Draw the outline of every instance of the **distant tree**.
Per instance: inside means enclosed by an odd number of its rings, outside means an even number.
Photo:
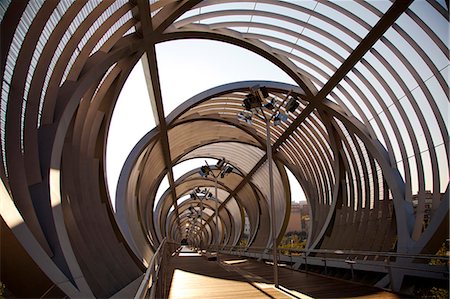
[[[6,293],[6,287],[4,283],[0,281],[0,299],[2,299],[6,298],[7,294]]]
[[[244,247],[248,245],[248,239],[246,238],[241,238],[241,240],[239,242],[238,246]]]
[[[306,240],[302,240],[300,236],[302,234],[299,232],[290,232],[284,236],[279,246],[280,248],[292,250],[296,251],[297,250],[301,250],[305,248],[306,244]],[[281,254],[289,254],[289,250],[281,250]]]

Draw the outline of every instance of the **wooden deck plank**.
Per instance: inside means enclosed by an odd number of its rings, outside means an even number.
[[[168,298],[174,299],[183,298],[281,298],[291,298],[282,292],[274,288],[271,284],[257,283],[252,282],[231,269],[227,269],[221,264],[216,261],[209,261],[203,258],[199,255],[185,254],[181,253],[179,256],[173,257],[170,264],[173,274]]]
[[[169,282],[170,286],[167,297],[172,299],[185,298],[316,298],[399,298],[395,294],[383,291],[376,288],[341,280],[291,270],[279,266],[279,278],[280,284],[287,293],[273,287],[272,281],[273,277],[273,266],[251,259],[240,258],[235,256],[220,255],[219,261],[209,261],[194,253],[184,250],[179,255],[172,258],[170,262]]]
[[[307,273],[296,271],[283,267],[278,267],[279,273],[279,284],[289,290],[295,291],[310,297],[317,298],[350,298],[354,297],[363,298],[399,298],[398,295],[372,287],[344,280],[330,278],[312,273]],[[249,258],[245,263],[238,263],[232,266],[242,274],[249,273],[255,278],[259,278],[263,281],[268,282],[272,282],[273,278],[273,266]],[[233,260],[242,259],[232,256],[221,256],[222,263]]]

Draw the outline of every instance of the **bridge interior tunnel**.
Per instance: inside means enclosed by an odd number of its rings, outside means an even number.
[[[227,1],[148,1],[144,0],[88,1],[0,1],[1,36],[0,69],[2,89],[0,112],[0,212],[2,219],[2,242],[15,238],[7,252],[17,247],[42,283],[33,293],[40,297],[45,284],[70,297],[110,297],[140,278],[164,237],[180,243],[183,239],[197,247],[223,249],[244,245],[247,249],[272,247],[281,241],[288,223],[293,195],[287,173],[291,172],[303,189],[311,211],[311,223],[306,248],[310,250],[348,250],[405,254],[436,254],[448,237],[448,164],[449,51],[448,1]],[[212,86],[185,101],[169,113],[165,113],[157,57],[157,45],[188,40],[217,41],[249,51],[270,62],[291,79],[289,83],[255,78]],[[109,191],[106,155],[112,117],[120,94],[136,64],[142,64],[155,124],[133,147],[121,170],[116,192]],[[15,296],[22,296],[20,287],[15,288],[18,272],[2,268],[2,280]],[[275,114],[269,125],[256,114],[262,111]],[[175,176],[174,168],[196,162],[182,174]],[[220,161],[225,161],[230,170],[221,178]],[[269,177],[270,167],[273,171],[273,198],[270,191]],[[209,176],[204,175],[205,160],[209,165]],[[407,273],[399,271],[400,282]],[[261,106],[252,106],[256,97]],[[247,222],[250,233],[243,234]]]

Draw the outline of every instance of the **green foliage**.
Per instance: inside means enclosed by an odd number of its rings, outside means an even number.
[[[6,287],[4,283],[0,281],[0,299],[5,299],[6,297]]]
[[[449,289],[435,286],[428,288],[422,287],[417,289],[415,293],[420,297],[423,298],[428,298],[445,299],[449,298]],[[436,254],[438,256],[448,256],[449,248],[449,244],[447,239],[446,242],[445,240]],[[444,265],[448,263],[449,262],[445,259],[441,259],[437,258],[435,259],[431,259],[429,263],[431,265]]]
[[[444,299],[445,297],[445,299],[449,298],[449,290],[447,289],[440,288],[436,287],[432,287],[434,288],[431,288],[430,292],[433,298]]]
[[[306,239],[303,233],[295,232],[290,232],[284,236],[279,246],[279,248],[285,249],[289,249],[287,250],[281,250],[282,255],[283,254],[289,254],[289,250],[303,250],[305,248],[306,244]]]
[[[427,288],[423,287],[419,287],[414,290],[414,296],[418,298],[423,298],[444,299],[448,299],[449,297],[449,290],[444,288],[437,287]]]
[[[246,247],[248,243],[248,239],[246,238],[241,238],[241,240],[239,242],[238,246],[242,247]]]
[[[447,241],[444,241],[437,253],[435,254],[438,256],[447,256],[449,251],[449,245]],[[446,261],[445,260],[437,259],[431,259],[430,264],[433,265],[445,265],[446,263]]]

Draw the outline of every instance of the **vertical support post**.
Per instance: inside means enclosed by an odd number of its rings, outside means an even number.
[[[394,284],[393,286],[394,282],[393,279],[392,268],[390,264],[390,256],[387,256],[387,265],[389,277],[389,286],[391,290],[394,290]]]
[[[345,261],[346,263],[350,265],[351,274],[352,282],[354,279],[354,266],[353,266],[356,262],[350,258],[348,257]]]
[[[351,269],[351,273],[352,281],[354,280],[354,274],[353,263],[350,264]]]
[[[305,267],[305,272],[308,272],[307,255],[307,254],[308,253],[304,252]]]
[[[205,198],[200,198],[199,196],[200,204],[200,226],[198,227],[202,228],[203,227],[203,199]],[[202,229],[199,232],[199,245],[198,247],[202,249],[203,245],[203,234]]]
[[[290,248],[289,251],[290,261],[291,269],[294,269],[294,265],[292,255],[292,251]]]
[[[276,226],[275,215],[276,217],[275,210],[273,184],[273,180],[272,157],[271,135],[270,126],[270,119],[266,119],[266,136],[267,156],[267,160],[269,164],[269,187],[270,195],[271,217],[272,244],[273,255],[274,273],[274,284],[277,289],[279,287],[278,276],[278,272],[277,249]]]
[[[218,199],[217,190],[218,180],[218,176],[214,176],[215,188],[215,217],[216,225],[215,229],[216,241],[216,250],[217,262],[219,259],[218,255],[219,251],[219,231],[218,224],[219,226],[218,219]]]

